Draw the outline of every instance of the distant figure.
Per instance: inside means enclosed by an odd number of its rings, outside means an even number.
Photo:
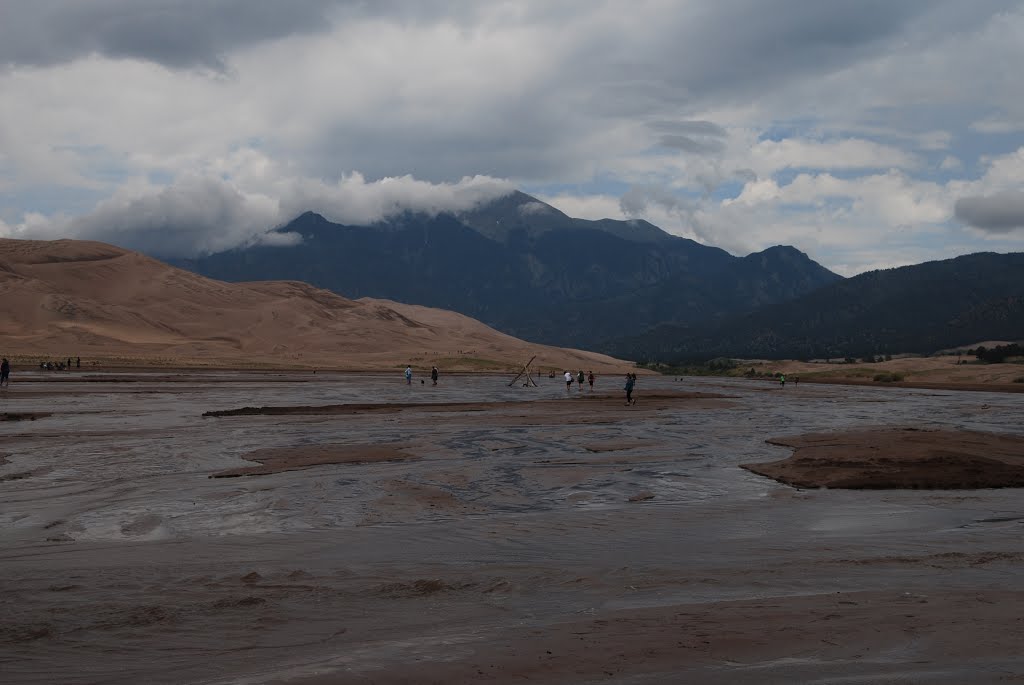
[[[593,371],[591,370],[588,375],[588,380],[591,392],[593,390],[595,379],[595,377]]]
[[[438,383],[439,372],[436,366],[433,366],[431,372],[432,385],[436,386]]]
[[[410,364],[405,370],[404,374],[406,381],[407,385],[411,385],[413,373],[412,369]]]
[[[0,364],[0,387],[9,387],[10,364],[7,358],[3,358]]]
[[[80,357],[76,357],[76,368],[80,368],[81,362],[81,361]]]
[[[567,391],[569,391],[573,382],[573,376],[571,372],[565,370],[564,377],[566,384]]]
[[[627,373],[624,389],[626,394],[626,406],[635,404],[635,400],[632,396],[635,384],[635,374]]]
[[[582,369],[578,373],[577,379],[580,393],[582,391],[585,381],[585,375]]]
[[[70,357],[67,360],[67,367],[66,367],[69,371],[72,367],[72,361]]]
[[[798,386],[799,382],[799,378],[794,376],[793,381],[794,386]]]
[[[780,374],[779,378],[781,387],[785,388],[784,387],[786,382],[785,374]]]

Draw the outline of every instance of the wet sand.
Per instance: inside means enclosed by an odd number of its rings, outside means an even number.
[[[768,443],[794,448],[794,454],[787,459],[763,464],[742,464],[742,468],[796,487],[814,488],[891,489],[962,489],[1024,487],[1024,436],[969,431],[925,430],[914,428],[876,429],[769,439]]]
[[[268,475],[326,465],[351,464],[366,464],[380,462],[408,460],[418,458],[403,451],[402,447],[366,445],[315,445],[289,448],[269,448],[242,455],[244,460],[257,462],[261,465],[218,471],[209,477],[214,478]]]
[[[926,390],[953,390],[958,391],[983,392],[1024,393],[1024,383],[1012,382],[969,382],[952,380],[941,382],[934,382],[923,380],[895,381],[877,381],[861,378],[847,378],[840,376],[831,377],[825,376],[820,378],[810,378],[800,379],[804,383],[851,385],[877,387],[904,388]]]
[[[1014,580],[1024,559],[1024,513],[1019,490],[859,490],[794,488],[739,467],[786,460],[794,448],[765,442],[776,436],[839,436],[907,428],[1023,440],[1021,395],[815,385],[781,388],[727,379],[640,378],[636,407],[623,407],[618,379],[598,378],[599,394],[566,393],[563,382],[542,380],[540,388],[507,388],[507,377],[446,378],[439,387],[407,386],[396,376],[183,372],[170,384],[159,374],[131,373],[132,381],[34,382],[30,373],[2,397],[7,412],[51,415],[4,425],[0,469],[0,669],[5,683],[268,683],[318,685],[341,683],[790,683],[998,683],[1024,681],[1024,599]],[[209,478],[254,469],[252,477]],[[272,408],[231,415],[242,407]]]
[[[8,421],[12,422],[17,421],[35,421],[36,419],[43,418],[50,415],[48,413],[40,412],[4,412],[0,414],[0,421]]]

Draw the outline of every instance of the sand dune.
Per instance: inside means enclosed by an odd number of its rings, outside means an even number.
[[[546,369],[581,368],[604,372],[625,370],[631,364],[599,354],[532,344],[501,333],[469,317],[441,310],[372,299],[354,301],[304,283],[287,281],[236,283],[217,282],[167,265],[147,256],[102,243],[70,240],[36,241],[0,239],[0,296],[4,303],[5,322],[0,335],[0,349],[6,357],[19,356],[25,360],[78,356],[141,364],[386,369],[411,363],[418,369],[436,364],[443,370],[500,370],[513,368],[537,354],[537,364]]]

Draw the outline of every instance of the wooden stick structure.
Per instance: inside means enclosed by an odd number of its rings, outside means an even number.
[[[514,385],[521,378],[525,375],[526,377],[526,382],[524,383],[524,387],[538,387],[536,381],[533,380],[530,366],[536,358],[535,354],[523,367],[521,371],[517,375],[508,385],[509,388]]]

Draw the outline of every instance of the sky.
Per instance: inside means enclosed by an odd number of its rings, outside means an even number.
[[[576,218],[646,219],[669,232],[742,255],[779,244],[792,245],[843,276],[975,252],[1024,251],[1024,0],[491,0],[0,0],[0,236],[37,239],[76,238],[102,240],[167,258],[205,254],[245,244],[292,244],[298,236],[273,231],[307,209],[340,223],[369,223],[405,211],[460,211],[520,188]]]

